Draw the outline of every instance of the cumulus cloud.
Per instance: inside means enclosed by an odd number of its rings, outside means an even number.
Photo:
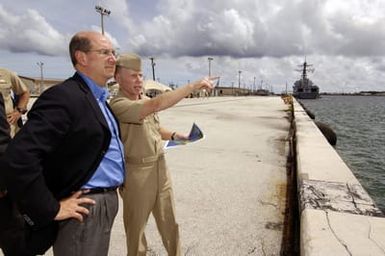
[[[385,55],[385,29],[385,18],[380,11],[385,9],[385,4],[379,0],[341,0],[337,2],[332,0],[321,1],[291,0],[277,0],[273,1],[255,0],[214,0],[209,2],[201,0],[159,0],[156,5],[150,1],[103,0],[102,2],[113,12],[107,20],[107,31],[118,48],[134,51],[147,56],[152,55],[177,57],[188,56],[197,57],[210,55],[240,58],[282,57],[310,54],[339,55],[355,57]],[[65,55],[69,37],[65,31],[60,31],[50,24],[43,15],[36,10],[30,8],[21,14],[16,14],[0,6],[0,47],[15,52],[34,52],[47,55]],[[123,28],[124,33],[114,34],[118,27]],[[59,19],[64,18],[63,13],[58,12]]]
[[[342,1],[335,9],[331,8],[333,1],[311,1],[299,0],[273,1],[237,0],[210,1],[196,0],[190,1],[162,0],[159,5],[159,13],[150,20],[135,24],[135,32],[129,41],[127,47],[145,55],[195,56],[216,55],[239,57],[260,57],[264,56],[277,57],[306,54],[345,55],[352,56],[385,55],[385,29],[379,29],[385,26],[385,16],[376,15],[370,2],[358,2],[355,9],[349,8],[350,1]],[[356,9],[365,7],[367,13],[372,14],[370,21],[356,15]],[[382,5],[379,0],[376,7]]]
[[[131,17],[132,16],[128,13],[133,13],[137,10],[133,10],[128,4],[127,1],[123,0],[109,0],[105,2],[105,6],[110,6],[108,7],[112,13],[111,17],[116,23],[116,25],[120,26],[126,29],[126,31],[132,31],[134,26]]]
[[[151,77],[151,66],[147,57],[154,56],[157,63],[156,70],[157,76],[164,83],[172,82],[182,84],[208,74],[208,56],[214,57],[212,64],[212,74],[221,75],[221,85],[238,86],[238,70],[242,71],[241,86],[254,86],[254,76],[256,85],[272,86],[278,92],[284,89],[287,81],[289,91],[293,83],[300,75],[296,70],[306,56],[316,69],[310,76],[313,81],[320,86],[321,91],[347,91],[366,87],[382,90],[385,79],[385,0],[270,0],[214,0],[210,1],[192,0],[99,0],[99,4],[111,10],[111,15],[104,20],[106,34],[120,52],[133,51],[143,56],[145,76]],[[71,35],[80,30],[90,29],[100,31],[100,16],[95,11],[93,2],[82,1],[75,5],[69,5],[65,0],[49,1],[36,1],[32,4],[27,0],[19,0],[16,8],[13,0],[2,0],[0,6],[0,50],[2,54],[2,65],[13,63],[15,68],[20,66],[17,56],[21,58],[29,54],[33,68],[36,69],[34,57],[38,56],[44,61],[56,55],[68,59],[67,46]],[[23,52],[22,57],[14,53]]]
[[[67,36],[61,34],[49,24],[47,22],[43,16],[42,17],[38,11],[32,9],[28,9],[23,15],[16,15],[8,11],[0,5],[0,47],[3,49],[7,49],[12,52],[35,52],[44,55],[63,55],[67,53]]]

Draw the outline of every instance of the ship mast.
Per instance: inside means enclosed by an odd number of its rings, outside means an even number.
[[[308,70],[310,72],[314,72],[314,68],[311,67],[314,65],[310,64],[307,64],[306,58],[305,56],[305,60],[303,64],[298,66],[303,68],[301,69],[297,69],[297,71],[302,71],[302,81],[305,82],[307,81],[307,74]]]

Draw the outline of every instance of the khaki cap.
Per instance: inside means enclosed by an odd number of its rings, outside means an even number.
[[[125,67],[123,68],[131,69],[137,71],[141,71],[141,57],[133,53],[127,53],[119,56],[116,62],[116,66]]]

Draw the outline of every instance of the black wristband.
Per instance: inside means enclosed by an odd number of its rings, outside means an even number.
[[[175,133],[174,131],[171,135],[171,140],[175,140],[176,131]]]
[[[19,113],[24,114],[27,112],[27,109],[19,107],[16,107],[16,109]]]

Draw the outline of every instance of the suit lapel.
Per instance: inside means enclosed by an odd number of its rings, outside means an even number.
[[[98,103],[87,84],[86,83],[81,77],[79,74],[75,73],[74,78],[74,79],[78,81],[79,83],[80,88],[84,91],[87,101],[90,105],[94,112],[97,119],[105,128],[109,130],[109,127],[103,113],[102,112]]]

